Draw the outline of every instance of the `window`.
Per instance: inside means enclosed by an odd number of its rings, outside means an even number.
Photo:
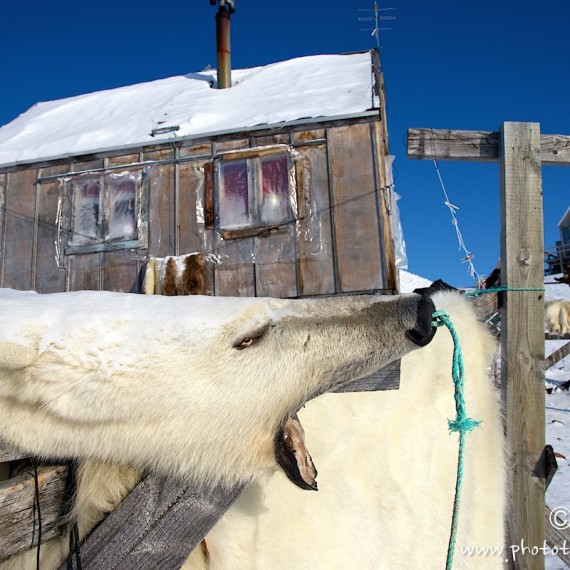
[[[285,224],[294,219],[294,210],[296,199],[295,182],[293,164],[290,154],[286,152],[268,154],[264,153],[254,154],[243,151],[234,155],[230,154],[214,161],[216,194],[216,228],[227,230],[262,227]]]
[[[82,253],[138,247],[145,247],[146,225],[146,170],[113,172],[79,175],[64,179],[62,185],[64,189],[63,200],[58,218],[62,236],[60,240],[66,254]],[[61,229],[63,222],[66,227]]]

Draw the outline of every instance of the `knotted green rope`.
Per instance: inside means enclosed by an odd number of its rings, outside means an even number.
[[[452,377],[455,388],[454,396],[456,411],[456,420],[448,420],[448,425],[450,432],[459,432],[459,445],[456,484],[452,518],[451,531],[448,546],[446,565],[446,570],[451,570],[452,566],[457,534],[458,521],[460,498],[463,474],[465,434],[481,423],[467,416],[464,395],[464,367],[462,354],[457,333],[449,318],[449,314],[445,311],[435,311],[432,316],[432,325],[438,327],[446,325],[453,339]]]

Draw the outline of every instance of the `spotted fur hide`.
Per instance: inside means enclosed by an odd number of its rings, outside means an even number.
[[[169,256],[162,258],[150,257],[146,269],[142,289],[144,294],[159,294],[168,296],[187,295],[200,295],[205,293],[205,284],[204,275],[206,263],[205,257],[200,253],[192,253],[179,256]]]

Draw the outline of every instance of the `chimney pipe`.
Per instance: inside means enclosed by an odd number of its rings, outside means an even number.
[[[231,87],[231,60],[230,37],[230,14],[234,12],[234,0],[218,0],[219,6],[216,16],[216,33],[217,55],[217,79],[218,89],[223,89]],[[209,0],[212,5],[216,4],[216,0]]]

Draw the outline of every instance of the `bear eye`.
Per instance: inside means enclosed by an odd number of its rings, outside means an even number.
[[[241,350],[252,345],[254,340],[253,338],[245,338],[239,343],[233,346],[237,349]]]
[[[251,346],[258,342],[266,333],[270,327],[270,323],[263,323],[255,327],[250,327],[249,330],[245,330],[232,342],[231,346],[237,350],[242,350]]]

